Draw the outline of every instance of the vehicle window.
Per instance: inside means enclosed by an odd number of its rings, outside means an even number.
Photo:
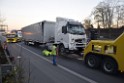
[[[116,47],[112,45],[106,45],[104,49],[105,54],[115,54],[116,52]]]
[[[79,25],[70,25],[68,28],[68,32],[72,34],[77,34],[81,35],[85,34],[85,30],[84,30],[83,26]]]
[[[92,45],[92,51],[99,52],[103,51],[102,50],[102,46],[100,45]]]
[[[5,36],[8,38],[16,37],[16,35],[14,34],[9,34]]]

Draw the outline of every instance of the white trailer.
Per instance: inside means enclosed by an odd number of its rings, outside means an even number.
[[[22,28],[22,36],[25,43],[25,44],[29,45],[33,44],[31,45],[38,45],[45,44],[54,40],[50,40],[54,37],[55,31],[54,27],[55,29],[55,22],[45,21],[41,21],[43,22],[36,23]]]

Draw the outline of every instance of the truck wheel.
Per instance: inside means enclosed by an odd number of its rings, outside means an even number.
[[[24,41],[24,44],[27,45],[27,43],[28,42]]]
[[[24,41],[25,46],[26,44],[26,42]]]
[[[30,46],[30,44],[31,43],[27,42],[27,45]]]
[[[89,55],[88,54],[85,60],[86,65],[91,68],[97,68],[99,66],[100,62],[99,58],[96,56],[92,54]]]
[[[65,50],[64,45],[60,45],[59,48],[59,55],[63,56],[64,54],[65,56]]]
[[[38,42],[34,42],[34,46],[38,47],[39,45],[39,43]]]
[[[118,65],[117,65],[116,61],[110,58],[106,58],[108,59],[103,60],[102,64],[102,68],[104,72],[112,74],[116,73],[118,69]]]

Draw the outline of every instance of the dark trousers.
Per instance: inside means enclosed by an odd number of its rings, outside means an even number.
[[[53,65],[56,65],[56,55],[53,55]]]

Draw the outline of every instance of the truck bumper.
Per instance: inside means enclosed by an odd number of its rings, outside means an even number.
[[[70,44],[69,46],[69,50],[77,50],[82,49],[83,50],[86,46],[86,44]]]
[[[15,39],[9,39],[5,40],[9,43],[13,42],[11,43],[14,43],[18,41]]]

